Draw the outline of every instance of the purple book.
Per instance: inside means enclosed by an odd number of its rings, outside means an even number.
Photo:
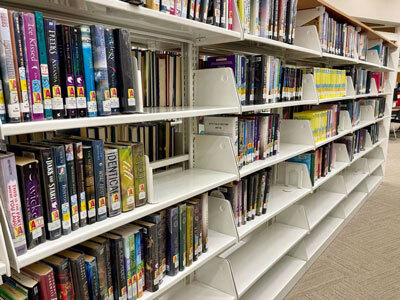
[[[228,55],[226,56],[212,57],[208,58],[207,63],[207,68],[217,68],[230,67],[233,71],[235,77],[236,73],[236,55]]]
[[[30,99],[32,116],[32,120],[43,120],[44,118],[43,103],[41,81],[40,68],[39,61],[37,39],[35,20],[35,17],[33,13],[22,13],[23,23],[23,32],[26,56],[27,60],[26,62],[27,66],[28,78],[28,83],[31,91],[30,95]]]

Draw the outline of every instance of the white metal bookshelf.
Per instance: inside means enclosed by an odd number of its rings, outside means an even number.
[[[266,214],[256,217],[244,225],[236,227],[230,204],[227,200],[209,197],[209,249],[187,268],[173,277],[166,277],[156,293],[145,292],[141,299],[225,299],[282,299],[375,190],[383,179],[392,99],[392,89],[398,58],[398,49],[391,48],[388,66],[382,66],[376,51],[368,51],[366,61],[323,53],[315,26],[298,27],[293,45],[245,34],[239,21],[237,6],[233,7],[233,31],[127,4],[117,0],[72,0],[70,8],[43,0],[0,0],[0,6],[28,10],[42,10],[46,15],[65,22],[98,23],[129,28],[133,36],[153,49],[170,42],[183,52],[183,83],[184,105],[176,108],[145,108],[138,114],[0,125],[0,137],[54,130],[166,120],[184,119],[183,123],[189,127],[184,136],[185,151],[182,155],[162,161],[153,162],[148,165],[149,203],[130,212],[81,228],[62,238],[39,245],[20,256],[16,256],[4,217],[4,212],[0,216],[0,274],[10,274],[10,266],[17,270],[38,260],[122,225],[268,167],[275,170]],[[370,94],[356,96],[351,78],[347,78],[346,95],[340,98],[318,99],[313,74],[304,75],[302,100],[244,106],[240,104],[232,70],[225,69],[196,70],[199,47],[274,55],[303,64],[314,62],[331,66],[358,65],[370,70],[391,72],[385,83],[385,90],[379,93],[373,79]],[[324,103],[377,96],[386,96],[387,105],[384,117],[376,119],[370,106],[361,108],[361,123],[352,127],[348,112],[341,111],[338,134],[320,142],[315,143],[309,122],[302,120],[281,120],[280,150],[277,155],[245,166],[239,170],[229,137],[198,135],[194,129],[197,117],[210,115],[233,114],[302,105],[316,105]],[[317,148],[355,131],[375,123],[380,127],[379,142],[372,144],[370,135],[366,136],[366,148],[350,160],[343,144],[334,144],[337,153],[334,167],[326,176],[319,179],[312,185],[305,165],[285,161],[295,156]],[[153,170],[178,164],[182,166],[154,175]]]

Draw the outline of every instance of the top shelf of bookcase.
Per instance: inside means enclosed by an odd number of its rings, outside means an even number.
[[[327,2],[323,0],[298,0],[298,10],[310,9],[315,8],[319,6],[324,6],[330,16],[334,18],[351,24],[356,27],[360,27],[362,32],[366,33],[369,39],[373,40],[376,39],[381,39],[389,46],[398,48],[397,44],[388,39],[384,36],[358,20],[348,15]]]

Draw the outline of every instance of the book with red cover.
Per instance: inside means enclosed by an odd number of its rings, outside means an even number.
[[[39,283],[40,295],[40,299],[57,300],[57,292],[54,275],[52,267],[48,265],[41,262],[36,262],[22,269],[22,271],[38,281]]]

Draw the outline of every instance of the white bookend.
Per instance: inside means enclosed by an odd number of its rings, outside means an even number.
[[[314,50],[320,53],[322,52],[321,47],[320,41],[316,26],[311,25],[313,26],[310,26],[296,27],[296,32],[294,41],[294,45],[305,48],[309,49]],[[299,14],[302,11],[298,11],[297,14],[297,21],[295,22],[299,22]]]

